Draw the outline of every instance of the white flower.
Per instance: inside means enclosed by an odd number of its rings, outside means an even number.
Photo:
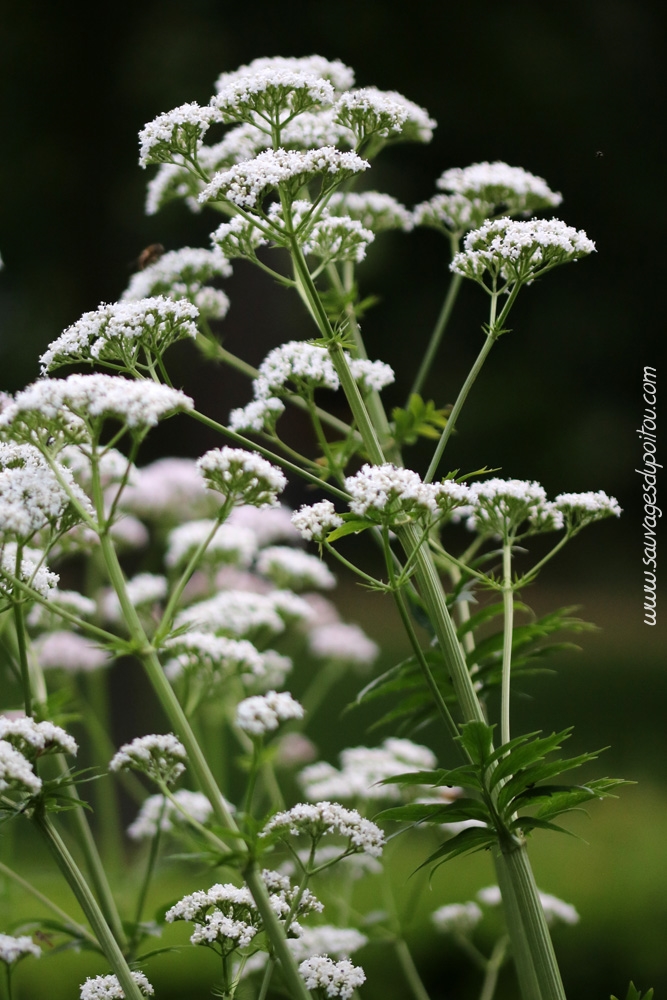
[[[518,480],[493,479],[475,483],[470,488],[472,503],[467,523],[470,529],[503,537],[516,532],[523,523],[543,508],[546,501],[546,493],[540,483]]]
[[[616,499],[607,495],[604,491],[590,491],[582,493],[563,493],[557,496],[554,502],[555,507],[565,518],[568,524],[576,529],[593,522],[611,516],[620,516],[622,511]]]
[[[124,297],[124,301],[100,305],[95,312],[87,312],[74,324],[65,330],[49,347],[40,359],[43,374],[63,365],[84,361],[120,364],[133,369],[138,362],[144,360],[142,354],[158,358],[172,344],[184,338],[196,339],[198,310],[195,305],[184,298],[177,300],[161,295],[142,297],[134,295]]]
[[[327,499],[311,505],[303,505],[300,510],[292,515],[292,524],[305,540],[323,541],[330,532],[344,523],[342,517],[336,513],[333,503]]]
[[[161,163],[158,170],[147,186],[145,209],[146,215],[154,215],[166,203],[177,198],[183,198],[190,209],[194,212],[201,212],[201,207],[195,197],[202,186],[182,163]],[[201,147],[200,156],[205,151],[206,147]]]
[[[290,380],[299,389],[303,384],[312,387],[323,387],[334,390],[339,388],[339,379],[329,355],[328,351],[324,348],[301,341],[290,341],[270,351],[259,367],[259,376],[255,383],[255,394],[259,399],[283,388]]]
[[[204,517],[214,512],[217,506],[215,499],[205,488],[195,460],[175,457],[159,459],[147,466],[137,469],[133,481],[123,493],[122,506],[146,519],[178,522]]]
[[[75,740],[62,728],[49,721],[36,722],[28,717],[10,718],[6,716],[0,716],[0,739],[9,742],[24,754],[65,753],[75,756],[78,751],[78,746]]]
[[[202,558],[208,563],[229,563],[246,569],[250,565],[256,553],[257,545],[254,534],[251,530],[227,524],[218,525],[215,531],[216,521],[207,519],[186,522],[173,529],[168,536],[164,563],[170,568],[180,565],[192,556],[197,548],[214,532],[208,543]]]
[[[118,376],[96,373],[71,375],[65,379],[43,379],[34,383],[16,395],[13,402],[0,413],[0,426],[11,427],[15,436],[25,426],[29,431],[39,427],[42,434],[52,435],[58,430],[74,443],[86,439],[84,420],[97,423],[106,418],[114,418],[132,429],[145,430],[157,424],[159,420],[176,412],[193,408],[193,400],[180,391],[148,380],[131,380]]]
[[[89,514],[93,515],[93,509],[87,497],[75,482],[71,470],[59,464],[54,472],[35,446],[28,444],[16,444],[0,442],[0,532],[26,541],[46,526],[63,527],[76,522],[81,517],[74,509],[74,501]]]
[[[266,652],[260,653],[252,643],[245,639],[239,640],[213,635],[207,632],[192,631],[167,640],[164,648],[175,654],[175,658],[165,666],[165,672],[171,680],[183,673],[191,674],[208,681],[224,680],[234,673],[238,673],[246,684],[258,680],[263,680],[267,672],[266,659]]]
[[[344,261],[348,260],[359,263],[365,258],[367,246],[375,239],[372,231],[363,227],[359,221],[348,216],[331,216],[327,213],[323,213],[322,217],[316,221],[308,232],[302,247],[304,253],[320,258],[323,262]]]
[[[172,783],[184,772],[187,759],[185,747],[172,733],[159,735],[155,734],[135,738],[131,743],[123,745],[110,761],[109,767],[110,771],[137,770],[158,782]]]
[[[222,591],[214,597],[197,603],[179,612],[174,625],[178,628],[184,625],[190,625],[202,630],[209,630],[235,638],[249,637],[258,632],[275,636],[281,634],[285,628],[285,624],[271,596],[247,591]]]
[[[362,392],[379,391],[395,382],[395,373],[389,365],[381,361],[372,361],[362,358],[350,358],[348,362],[353,379],[360,385]]]
[[[291,522],[291,511],[284,505],[268,508],[259,509],[253,506],[246,506],[242,505],[234,508],[226,523],[231,525],[250,529],[255,535],[257,546],[261,548],[267,545],[279,542],[295,542],[299,539],[297,533]]]
[[[125,995],[116,976],[112,974],[87,979],[81,987],[80,1000],[123,1000]],[[155,991],[153,987],[142,972],[132,971],[131,975],[144,996],[153,996]]]
[[[415,225],[423,225],[450,232],[457,236],[462,234],[469,229],[478,228],[493,212],[494,205],[480,198],[457,193],[445,194],[437,194],[427,201],[415,206],[412,217]]]
[[[44,553],[32,548],[23,547],[18,579],[38,593],[43,597],[48,598],[59,582],[59,575],[49,570],[44,566]],[[8,542],[0,546],[0,592],[11,596],[14,584],[9,579],[2,581],[3,574],[8,577],[13,577],[16,572],[17,546],[16,542]]]
[[[551,925],[560,921],[574,926],[580,919],[575,907],[552,895],[537,891],[544,911],[547,923]],[[477,897],[480,902],[488,906],[496,906],[503,902],[499,887],[495,885],[478,890]]]
[[[370,666],[376,660],[380,650],[377,644],[367,636],[357,624],[333,623],[327,625],[317,626],[310,631],[308,637],[308,646],[310,654],[318,659],[332,660],[360,667]]]
[[[334,99],[334,89],[328,81],[311,74],[275,66],[268,66],[247,74],[232,74],[219,82],[217,95],[212,98],[212,104],[220,111],[223,122],[244,121],[254,123],[262,119],[268,124],[280,126],[295,115],[319,106],[332,104]]]
[[[362,517],[374,513],[382,515],[390,523],[399,513],[426,514],[436,515],[441,512],[448,512],[459,506],[469,503],[471,499],[470,490],[465,485],[448,480],[441,483],[424,483],[416,472],[387,463],[379,466],[364,465],[357,474],[345,480],[345,487],[352,497],[349,505],[352,512]]]
[[[277,494],[283,491],[287,482],[285,477],[279,469],[261,457],[247,450],[224,447],[206,452],[197,462],[197,466],[208,487],[223,494],[229,502],[236,504],[242,503],[260,507],[272,507],[278,505]]]
[[[152,296],[163,295],[176,300],[188,300],[198,312],[209,318],[223,319],[229,309],[229,300],[224,293],[207,285],[212,278],[230,276],[232,270],[228,259],[217,246],[213,250],[186,247],[179,250],[164,253],[151,265],[133,275],[127,288],[121,297],[122,302],[141,300]]]
[[[160,115],[151,122],[146,124],[139,134],[140,144],[140,166],[145,167],[150,163],[170,162],[175,154],[194,156],[203,136],[213,121],[221,119],[216,109],[210,106],[200,107],[195,101],[176,108]]]
[[[470,933],[481,920],[483,916],[481,909],[476,903],[470,901],[463,904],[451,904],[443,906],[433,912],[431,918],[436,928],[443,933],[457,932],[465,935]]]
[[[441,190],[461,194],[469,198],[477,196],[492,204],[491,206],[502,206],[511,213],[535,211],[537,208],[558,206],[562,201],[562,194],[551,191],[544,179],[534,175],[519,167],[512,167],[500,160],[492,163],[486,162],[476,163],[464,168],[451,168],[445,171],[437,181],[437,185]]]
[[[348,959],[335,962],[327,956],[316,956],[303,961],[299,966],[299,971],[305,982],[308,989],[322,989],[328,997],[340,997],[344,1000],[349,1000],[355,990],[365,982],[366,977],[362,967],[354,966]]]
[[[17,937],[2,933],[0,933],[0,960],[8,965],[12,964],[24,956],[29,955],[36,957],[40,957],[41,953],[41,949],[33,940],[30,936],[22,935]]]
[[[35,775],[32,765],[20,751],[16,749],[11,743],[5,740],[0,740],[0,792],[9,791],[16,791],[21,793],[36,794],[41,790],[42,784],[41,779]]]
[[[143,803],[137,817],[127,830],[127,834],[131,839],[138,840],[155,836],[159,825],[160,832],[172,832],[175,823],[185,823],[184,817],[172,802],[160,793],[148,797]],[[212,806],[209,800],[202,793],[180,788],[172,794],[188,815],[201,824],[205,824],[211,816]],[[225,804],[230,808],[229,802]]]
[[[262,550],[257,558],[256,569],[258,573],[271,579],[278,587],[297,591],[307,589],[332,589],[336,584],[336,579],[326,565],[317,557],[286,546],[272,546]]]
[[[42,669],[62,669],[69,673],[90,672],[109,665],[111,661],[111,654],[89,639],[70,631],[61,630],[44,634],[34,641],[35,654]]]
[[[277,420],[285,410],[285,405],[278,397],[269,396],[249,402],[244,408],[236,408],[229,413],[229,425],[232,430],[243,432],[273,430]]]
[[[337,121],[351,129],[360,141],[374,135],[384,138],[393,137],[400,133],[408,115],[408,108],[404,101],[400,103],[376,88],[369,87],[347,92],[340,97],[335,106]]]
[[[348,845],[340,854],[363,852],[377,858],[381,855],[384,842],[384,836],[380,828],[369,820],[365,819],[354,809],[347,809],[339,804],[325,801],[312,804],[300,803],[286,811],[275,814],[265,826],[260,836],[265,837],[272,833],[285,838],[289,833],[294,836],[303,835],[310,836],[316,843],[323,835],[336,834],[347,839]]]
[[[314,55],[305,57],[261,57],[254,60],[248,65],[244,65],[235,71],[222,73],[216,83],[216,90],[219,91],[226,87],[234,80],[252,75],[266,70],[285,71],[300,73],[306,76],[329,80],[337,90],[342,91],[349,89],[354,84],[354,74],[352,69],[346,66],[339,60],[329,60],[321,56]]]
[[[252,160],[244,161],[216,174],[199,196],[199,202],[224,199],[242,208],[255,209],[270,191],[283,187],[289,194],[296,195],[306,183],[316,177],[320,177],[323,194],[347,178],[368,168],[370,164],[352,152],[343,152],[329,146],[314,150],[301,151],[280,149],[264,151]]]
[[[297,961],[325,953],[330,956],[340,959],[346,958],[367,944],[369,939],[357,930],[352,928],[341,928],[330,925],[320,925],[309,927],[302,927],[300,936],[288,940],[288,944]]]
[[[386,785],[380,784],[387,778],[418,769],[433,770],[437,762],[432,751],[407,739],[389,738],[380,746],[373,748],[364,747],[348,748],[340,753],[341,766],[340,770],[325,762],[318,762],[304,769],[299,776],[299,781],[307,797],[311,800],[339,798],[350,799],[402,801],[403,796],[400,786],[392,784]]]
[[[582,229],[578,231],[558,219],[544,220],[514,221],[507,217],[486,223],[466,236],[464,243],[464,250],[455,256],[450,266],[452,271],[481,282],[487,271],[495,281],[499,276],[509,283],[528,283],[538,275],[558,265],[577,259],[595,251],[595,245]]]
[[[359,220],[362,226],[376,233],[384,230],[397,229],[408,231],[413,228],[413,214],[394,198],[388,194],[372,191],[362,192],[336,192],[330,197],[327,207],[332,214],[344,214]]]
[[[268,691],[265,695],[249,697],[240,702],[236,710],[235,724],[245,732],[253,736],[262,736],[277,729],[281,721],[292,719],[301,719],[304,715],[304,708],[287,692]]]

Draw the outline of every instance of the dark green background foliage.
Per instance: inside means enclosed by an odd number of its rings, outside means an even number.
[[[624,518],[586,530],[523,598],[543,613],[559,604],[585,604],[583,614],[605,628],[601,636],[583,636],[584,655],[562,661],[556,677],[527,683],[514,711],[518,730],[575,728],[571,753],[613,744],[600,772],[642,779],[638,789],[621,789],[621,801],[593,807],[593,823],[576,825],[592,846],[538,834],[535,850],[538,883],[577,904],[584,918],[581,927],[558,936],[571,1000],[625,994],[626,982],[667,987],[663,966],[667,876],[664,858],[664,710],[667,684],[662,668],[665,603],[658,603],[658,626],[642,626],[641,495],[638,478],[642,366],[656,366],[664,331],[659,307],[664,236],[663,60],[665,44],[657,5],[644,0],[583,0],[555,5],[529,2],[389,6],[377,0],[233,5],[212,0],[120,0],[82,13],[71,5],[24,0],[4,7],[0,37],[0,90],[3,154],[0,163],[0,247],[6,268],[0,276],[0,389],[14,391],[37,376],[37,354],[82,312],[119,297],[140,251],[149,243],[207,245],[212,221],[173,204],[151,219],[142,215],[146,174],[137,165],[137,131],[157,114],[187,101],[207,102],[218,74],[261,55],[326,55],[355,67],[358,84],[397,90],[427,108],[440,124],[430,147],[399,146],[377,160],[370,183],[411,205],[432,196],[436,177],[447,167],[500,158],[544,177],[565,199],[557,214],[595,239],[599,253],[522,291],[511,317],[512,330],[494,349],[451,444],[449,462],[463,471],[489,465],[509,477],[538,479],[549,491],[604,489],[620,499]],[[381,296],[363,322],[370,354],[395,366],[398,385],[386,393],[389,406],[403,403],[419,352],[437,315],[446,283],[446,245],[435,232],[379,237],[361,274],[362,293]],[[297,301],[240,262],[226,287],[233,307],[219,330],[229,348],[256,364],[271,346],[312,333]],[[452,401],[480,343],[486,304],[478,289],[467,283],[426,393],[440,406]],[[220,418],[249,399],[248,385],[183,349],[172,367],[203,409]],[[417,922],[415,933],[433,996],[472,995],[467,969],[454,950],[445,952],[447,979],[443,983],[441,944]],[[470,859],[439,872],[436,903],[460,901],[491,878]],[[195,455],[219,442],[175,420],[151,447]],[[343,738],[362,743],[356,720],[347,715],[335,733],[321,735],[322,750],[333,760]],[[370,631],[382,640],[390,633],[377,597],[369,598]],[[359,591],[344,595],[352,617],[362,620]],[[371,978],[384,972],[360,956]],[[341,708],[353,690],[339,694]]]

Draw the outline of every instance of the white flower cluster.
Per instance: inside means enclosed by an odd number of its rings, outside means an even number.
[[[341,928],[331,925],[319,925],[310,927],[303,927],[298,937],[289,939],[288,944],[296,960],[301,961],[307,958],[326,954],[338,959],[347,958],[356,951],[362,948],[368,943],[368,939],[364,934],[353,928]]]
[[[305,57],[260,57],[232,72],[226,72],[221,74],[215,85],[218,92],[230,85],[235,80],[268,70],[298,73],[306,76],[328,80],[337,91],[345,91],[354,85],[354,74],[351,68],[346,66],[339,60],[329,60],[321,56],[313,55]]]
[[[609,496],[603,491],[590,491],[582,493],[562,493],[555,498],[554,505],[564,518],[568,527],[577,530],[585,525],[610,516],[620,516],[622,510],[617,500]]]
[[[363,227],[359,221],[344,215],[334,216],[325,211],[308,232],[302,247],[304,254],[314,256],[327,263],[341,261],[352,261],[359,264],[365,257],[367,247],[374,239],[373,232]]]
[[[320,106],[332,105],[334,98],[334,88],[329,81],[307,73],[274,65],[256,69],[252,74],[232,74],[218,82],[217,95],[212,98],[212,103],[219,111],[224,122],[245,121],[255,125],[260,118],[272,127],[279,127],[296,115]]]
[[[537,890],[545,915],[548,924],[552,925],[559,922],[570,925],[574,925],[579,922],[580,917],[575,907],[552,895]],[[482,904],[489,906],[500,906],[502,899],[499,887],[495,885],[484,888],[478,891],[477,898]]]
[[[551,191],[545,180],[519,167],[513,167],[501,161],[476,163],[464,168],[451,168],[443,172],[437,183],[437,187],[445,191],[464,195],[469,198],[478,197],[496,207],[502,206],[513,214],[517,212],[533,211],[538,208],[558,206],[562,201],[562,194]]]
[[[0,414],[0,427],[10,428],[15,437],[26,431],[29,440],[34,429],[52,435],[59,432],[70,444],[87,439],[84,420],[97,424],[107,418],[118,420],[131,430],[145,430],[157,424],[159,420],[179,411],[192,410],[194,405],[192,399],[179,390],[147,380],[131,380],[116,376],[96,373],[71,375],[64,379],[42,379],[22,390]]]
[[[442,906],[432,913],[431,919],[438,930],[443,933],[458,933],[468,935],[483,918],[482,910],[473,900],[462,904],[450,904]]]
[[[187,759],[185,747],[173,734],[151,734],[143,737],[137,737],[131,743],[123,745],[110,761],[109,770],[116,772],[123,770],[136,770],[147,775],[151,779],[159,783],[171,784],[184,772]]]
[[[51,571],[44,565],[44,553],[30,547],[21,547],[21,558],[17,578],[24,584],[30,587],[44,598],[48,598],[59,582],[59,575]],[[17,570],[17,543],[12,541],[0,546],[0,592],[9,596],[13,596],[13,584],[12,580]]]
[[[125,994],[116,976],[111,974],[87,979],[81,987],[80,1000],[123,1000]],[[144,974],[138,971],[132,971],[131,975],[141,992],[145,996],[154,996],[155,990]]]
[[[17,937],[0,932],[0,961],[10,965],[26,955],[32,955],[39,958],[41,954],[41,949],[33,940],[29,935],[22,935]]]
[[[346,808],[335,802],[322,801],[314,804],[301,803],[284,812],[276,813],[265,826],[260,836],[276,835],[283,838],[290,834],[294,836],[304,835],[309,836],[315,844],[325,835],[334,834],[346,838],[348,842],[346,848],[341,850],[341,854],[362,852],[378,858],[381,854],[384,843],[384,834],[377,825],[362,817],[357,810]]]
[[[382,785],[384,779],[416,769],[433,769],[437,762],[432,751],[407,739],[389,738],[380,746],[373,748],[364,747],[348,748],[340,753],[341,768],[337,769],[327,762],[322,761],[305,768],[299,775],[299,781],[308,799],[312,801],[323,799],[356,799],[365,801],[378,800],[401,801],[402,794],[398,784]]]
[[[326,565],[316,557],[300,550],[285,546],[271,546],[261,550],[256,563],[256,570],[260,575],[268,577],[277,587],[297,591],[314,589],[330,589],[336,586],[336,579]]]
[[[136,818],[126,831],[130,839],[139,840],[154,837],[159,829],[162,833],[173,831],[175,823],[186,822],[179,809],[171,800],[160,794],[155,794],[145,799]],[[173,793],[173,797],[181,808],[193,819],[200,824],[205,824],[211,816],[212,806],[209,800],[202,793],[180,788]],[[229,803],[226,803],[227,808],[231,808]]]
[[[493,206],[488,202],[480,198],[457,193],[446,194],[442,193],[435,195],[427,201],[419,204],[413,210],[412,217],[415,225],[427,226],[446,231],[458,237],[470,229],[478,228],[493,212]]]
[[[43,374],[61,366],[75,362],[120,363],[131,369],[135,366],[141,351],[148,357],[159,357],[172,344],[184,338],[196,339],[198,310],[193,303],[181,298],[177,301],[164,295],[155,295],[151,297],[129,297],[116,303],[100,305],[96,311],[86,313],[74,324],[68,328],[52,343],[40,359]]]
[[[133,275],[127,288],[121,297],[121,302],[135,301],[159,295],[166,295],[172,299],[189,301],[200,314],[212,319],[223,319],[229,308],[229,300],[225,293],[206,284],[213,278],[230,276],[232,272],[230,262],[217,246],[213,250],[187,247],[162,254],[158,260]]]
[[[170,457],[159,459],[147,466],[138,468],[122,497],[123,508],[147,520],[180,523],[184,520],[201,518],[214,513],[218,505],[215,498],[206,490],[194,459]]]
[[[178,613],[175,623],[176,628],[191,626],[235,638],[251,637],[259,632],[263,637],[281,634],[285,629],[286,622],[295,623],[307,622],[314,616],[310,607],[301,597],[286,591],[273,591],[267,594],[240,590],[223,590],[210,599],[200,601]]]
[[[302,151],[281,149],[264,151],[252,160],[243,161],[215,175],[199,196],[199,202],[226,200],[240,208],[256,209],[270,191],[281,188],[293,196],[308,182],[317,177],[321,180],[322,192],[326,192],[347,178],[368,168],[370,164],[351,151],[343,152],[329,145],[320,149]]]
[[[348,92],[342,95],[336,103],[336,120],[353,131],[358,141],[362,141],[374,135],[385,139],[399,134],[408,116],[408,108],[405,101],[398,102],[373,86]]]
[[[252,696],[241,701],[237,707],[235,719],[237,727],[252,736],[260,737],[276,730],[281,722],[291,719],[301,719],[304,715],[304,708],[287,692],[268,691],[265,695]]]
[[[302,341],[290,341],[270,351],[259,367],[258,375],[253,384],[254,400],[245,407],[233,410],[230,415],[230,426],[235,430],[253,430],[272,429],[284,408],[278,398],[280,394],[296,391],[301,396],[304,392],[311,393],[315,388],[339,389],[340,381],[329,354],[325,348]],[[394,381],[394,371],[385,362],[351,358],[346,352],[346,357],[352,376],[358,383],[362,391],[380,390]]]
[[[209,489],[215,490],[223,495],[229,504],[246,504],[258,507],[270,507],[278,505],[277,494],[283,491],[287,482],[285,476],[278,468],[259,456],[246,450],[224,447],[206,452],[197,462],[198,469]]]
[[[42,785],[41,779],[34,772],[32,765],[28,759],[8,741],[0,739],[0,793],[7,790],[32,795],[40,792]]]
[[[151,606],[161,601],[166,597],[168,590],[168,582],[163,575],[149,573],[141,573],[127,581],[126,586],[127,597],[131,604],[136,608]],[[120,601],[115,591],[110,589],[103,592],[100,601],[100,609],[103,615],[108,621],[122,622],[124,617]]]
[[[416,472],[387,463],[380,466],[364,465],[358,473],[345,479],[345,487],[351,497],[349,505],[352,512],[362,517],[376,514],[390,521],[398,515],[410,513],[417,515],[429,514],[433,516],[453,510],[471,502],[471,491],[466,485],[447,480],[440,483],[424,484]]]
[[[414,225],[412,213],[390,195],[374,191],[363,192],[336,192],[330,197],[327,207],[332,215],[343,214],[359,221],[363,227],[375,233],[391,229],[399,229],[410,232]]]
[[[87,497],[76,483],[70,470],[59,464],[56,465],[57,472],[51,468],[36,447],[29,444],[18,445],[0,442],[0,535],[13,536],[24,542],[49,525],[58,528],[66,517],[71,524],[80,518],[73,509],[72,497],[88,514],[93,515],[93,509]]]
[[[335,962],[327,956],[320,955],[307,959],[300,964],[299,971],[308,989],[322,989],[327,997],[340,997],[344,1000],[348,1000],[353,994],[365,981],[366,977],[362,968],[345,959]]]
[[[42,670],[61,669],[69,673],[87,673],[109,665],[111,661],[111,654],[91,640],[72,631],[56,630],[38,637],[34,643],[34,650]]]
[[[238,675],[244,684],[265,686],[281,683],[292,667],[291,660],[271,650],[261,652],[247,639],[232,639],[207,632],[191,631],[165,641],[165,648],[176,655],[165,666],[165,672],[172,681],[185,673],[211,685],[223,682],[231,676]],[[277,620],[281,628],[283,621]]]
[[[21,753],[25,756],[40,756],[46,753],[65,753],[75,756],[78,751],[78,746],[75,740],[62,728],[49,721],[35,722],[32,718],[26,717],[11,718],[6,716],[0,716],[0,740],[9,742]]]
[[[329,533],[344,523],[342,517],[336,513],[333,503],[327,499],[311,505],[304,505],[291,516],[292,523],[304,540],[309,541],[314,540],[320,542],[324,540]]]
[[[308,648],[311,655],[317,659],[338,662],[361,668],[369,667],[374,663],[380,652],[379,646],[365,634],[359,626],[352,623],[333,622],[315,627],[308,634]]]
[[[185,104],[160,115],[144,127],[139,133],[140,145],[140,166],[145,167],[151,163],[163,163],[173,161],[175,156],[184,156],[192,159],[196,154],[202,138],[213,121],[220,120],[220,115],[213,106],[200,107],[197,102]]]
[[[211,241],[218,250],[228,258],[244,257],[254,259],[258,247],[264,245],[268,242],[265,232],[249,220],[244,218],[240,215],[235,215],[230,221],[222,223],[211,235]]]
[[[209,538],[203,557],[207,563],[216,564],[228,563],[243,568],[250,566],[256,554],[257,544],[254,533],[249,529],[224,523],[216,528],[217,521],[209,519],[188,521],[173,529],[168,535],[165,561],[166,567],[173,568],[182,564]]]
[[[485,274],[489,273],[494,280],[501,276],[508,284],[530,282],[539,274],[551,268],[580,258],[595,251],[595,245],[582,230],[577,230],[558,219],[518,221],[507,217],[487,222],[466,236],[463,250],[454,257],[450,266],[454,272],[482,283]]]

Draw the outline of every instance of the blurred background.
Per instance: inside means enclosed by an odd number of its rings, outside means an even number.
[[[0,39],[0,192],[0,390],[15,391],[38,376],[37,356],[83,312],[119,297],[144,246],[207,245],[212,221],[174,204],[148,219],[143,211],[147,174],[137,164],[137,131],[159,113],[188,101],[208,102],[217,75],[259,56],[322,54],[353,66],[358,84],[399,91],[428,110],[439,123],[432,145],[389,149],[374,165],[372,183],[410,206],[433,195],[437,178],[445,168],[498,158],[538,174],[565,197],[557,215],[595,239],[599,253],[523,291],[511,316],[512,331],[496,345],[450,448],[452,468],[500,467],[504,476],[540,480],[549,493],[600,488],[620,499],[622,521],[593,527],[568,548],[525,598],[539,611],[571,603],[603,630],[583,639],[584,653],[559,662],[557,677],[535,682],[516,708],[517,723],[533,730],[575,725],[572,750],[607,747],[602,771],[638,781],[613,802],[593,808],[591,822],[576,820],[576,831],[589,842],[537,838],[534,853],[539,886],[576,904],[583,917],[578,930],[562,932],[557,943],[571,1000],[624,994],[628,983],[667,988],[664,958],[667,918],[665,711],[664,601],[659,598],[657,627],[643,625],[641,497],[639,477],[643,366],[657,366],[664,322],[658,311],[664,236],[664,37],[658,6],[645,0],[582,0],[551,6],[525,2],[423,5],[391,11],[380,0],[239,5],[206,0],[122,0],[84,12],[68,5],[27,0],[3,6]],[[378,238],[361,273],[362,291],[380,298],[363,323],[369,354],[393,364],[399,380],[386,395],[389,406],[402,403],[447,285],[447,247],[437,232],[422,231]],[[272,346],[311,333],[296,301],[257,272],[239,263],[225,286],[233,305],[219,332],[229,349],[257,364]],[[441,405],[452,401],[480,345],[486,306],[480,291],[465,286],[425,394]],[[204,410],[220,420],[250,398],[248,384],[183,349],[173,369]],[[433,997],[471,995],[466,964],[455,951],[444,955],[452,977],[442,980],[441,947],[417,920],[415,930]],[[437,902],[460,902],[491,878],[474,858],[442,871],[436,883]],[[174,420],[145,453],[196,455],[219,442]],[[380,601],[350,586],[341,599],[372,636],[397,642]],[[323,747],[333,760],[347,728],[323,737]],[[384,974],[364,960],[370,978]]]

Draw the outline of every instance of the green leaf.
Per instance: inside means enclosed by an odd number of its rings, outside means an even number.
[[[434,440],[438,439],[446,425],[448,416],[451,411],[451,406],[440,409],[436,408],[433,401],[426,402],[417,394],[412,394],[405,409],[399,407],[392,409],[393,430],[396,443],[400,446],[404,444],[410,445],[415,444],[419,437],[423,437]]]
[[[461,728],[461,734],[458,738],[474,763],[486,768],[491,751],[494,726],[493,728],[480,721],[474,721],[464,724]]]
[[[520,816],[509,825],[511,830],[522,831],[524,834],[529,833],[534,829],[541,829],[564,833],[574,838],[574,834],[562,827],[538,817],[528,816]]]
[[[327,537],[327,542],[332,543],[343,537],[352,534],[358,534],[370,528],[375,526],[371,521],[363,520],[358,518],[354,518],[347,521],[342,525],[332,531]]]
[[[444,843],[419,866],[418,870],[436,861],[442,863],[455,857],[468,853],[474,853],[492,846],[497,840],[495,832],[489,829],[478,827],[469,827]]]
[[[485,806],[480,800],[468,798],[456,799],[453,803],[413,803],[402,806],[392,807],[384,810],[374,817],[374,820],[420,823],[433,822],[439,824],[466,822],[473,819],[488,824],[491,818]]]
[[[508,753],[504,754],[506,748],[502,746],[496,750],[493,756],[494,759],[501,758],[490,779],[489,788],[493,789],[499,782],[516,774],[522,769],[543,759],[550,753],[560,748],[561,743],[571,735],[571,728],[541,739],[537,733],[530,734],[522,745],[511,748]]]

